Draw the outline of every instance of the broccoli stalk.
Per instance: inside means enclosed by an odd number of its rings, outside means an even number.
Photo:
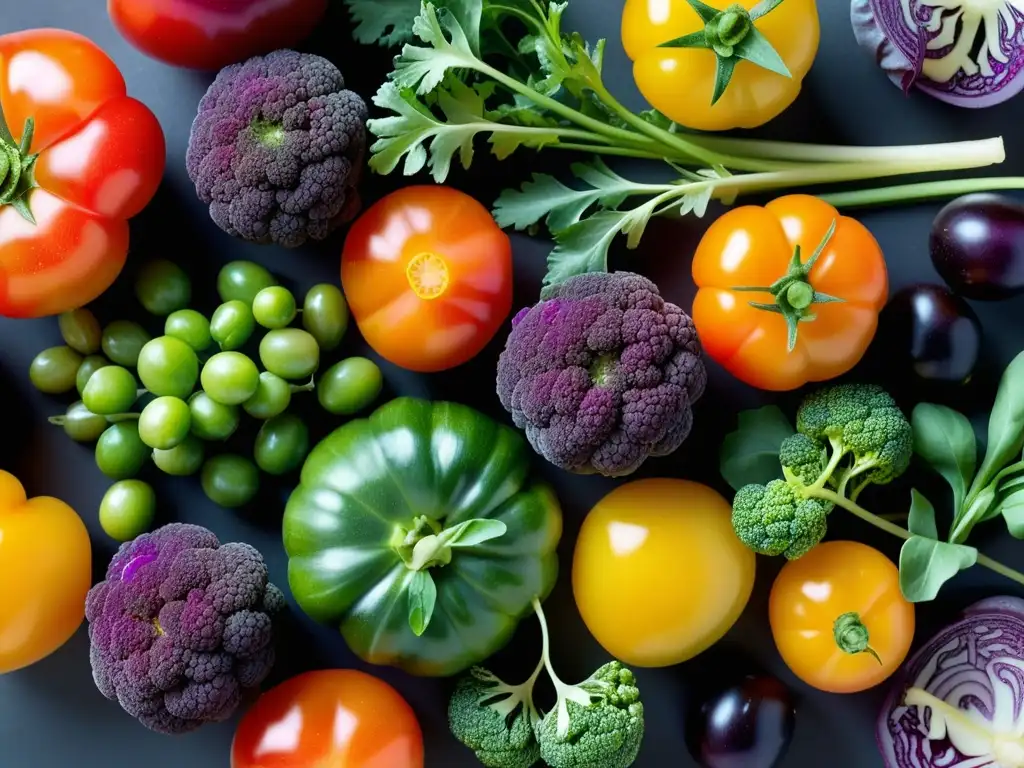
[[[449,704],[449,725],[454,736],[474,751],[481,763],[489,768],[528,768],[541,759],[552,768],[627,768],[636,760],[644,734],[643,706],[633,673],[616,660],[604,665],[576,686],[565,683],[555,673],[550,660],[550,643],[547,621],[539,601],[535,598],[533,603],[542,631],[542,656],[532,675],[521,685],[508,685],[487,670],[475,666],[459,681]],[[542,670],[546,671],[553,684],[557,698],[554,708],[545,715],[533,703],[533,690]]]

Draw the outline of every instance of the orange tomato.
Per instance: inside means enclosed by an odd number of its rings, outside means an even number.
[[[461,192],[444,186],[410,186],[387,196],[365,212],[352,227],[344,246],[341,271],[343,287],[352,313],[364,338],[382,357],[399,366],[416,372],[436,372],[461,365],[480,353],[497,332],[511,311],[512,291],[511,243],[483,205]]]
[[[7,161],[0,172],[0,315],[23,318],[57,314],[88,304],[111,286],[125,264],[128,248],[128,219],[139,213],[155,194],[164,172],[165,140],[157,119],[146,106],[127,96],[125,82],[113,61],[95,44],[83,36],[54,28],[0,35],[0,103],[11,141],[0,131],[0,149]],[[30,118],[34,129],[27,147],[19,147]],[[15,208],[14,202],[26,204],[30,217]]]
[[[884,554],[864,544],[847,541],[834,541],[821,544],[799,559],[787,562],[773,584],[769,604],[770,623],[775,642],[784,661],[797,676],[810,686],[832,693],[854,693],[876,686],[891,676],[902,664],[911,646],[915,628],[914,605],[905,599],[900,590],[898,569]]]
[[[698,247],[691,268],[698,290],[691,314],[706,353],[743,382],[765,390],[789,391],[811,382],[826,381],[848,372],[860,361],[874,337],[880,312],[888,298],[888,275],[881,248],[869,231],[856,220],[841,216],[832,206],[813,196],[793,195],[779,198],[764,207],[744,206],[730,210],[711,225]],[[802,284],[841,301],[811,304],[798,313],[804,317],[798,324],[795,346],[789,350],[789,325],[782,314],[755,307],[752,302],[779,307],[778,299],[769,292],[737,292],[738,287],[769,287],[788,274],[797,247],[805,264],[819,247],[834,222],[836,229]]]
[[[91,549],[88,533],[80,517],[66,503],[50,497],[27,498],[24,488],[16,477],[0,470],[0,620],[0,674],[26,667],[48,656],[69,640],[84,620],[85,598],[91,584]]]
[[[572,584],[577,607],[592,636],[613,656],[627,664],[640,667],[660,667],[682,663],[705,650],[721,638],[739,618],[751,595],[755,576],[755,555],[737,539],[731,524],[731,504],[713,489],[699,483],[674,479],[644,479],[623,484],[602,499],[587,515],[577,539],[572,566]]]
[[[305,673],[292,678],[265,692],[246,713],[236,730],[231,751],[231,768],[422,768],[424,764],[422,733],[414,711],[394,688],[377,678],[357,670],[324,670]]]

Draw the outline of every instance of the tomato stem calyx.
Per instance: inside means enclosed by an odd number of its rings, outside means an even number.
[[[25,123],[20,144],[15,144],[12,138],[0,137],[0,206],[10,205],[25,219],[32,224],[36,223],[28,204],[28,193],[37,186],[32,170],[38,156],[30,154],[34,131],[34,119],[28,118]]]
[[[868,653],[882,666],[882,661],[875,650],[869,646],[869,632],[857,612],[848,612],[837,617],[833,626],[833,636],[837,645],[843,652],[851,654]]]
[[[713,52],[717,60],[716,78],[711,103],[716,104],[730,83],[736,66],[740,60],[745,60],[777,74],[791,78],[792,74],[781,57],[769,41],[755,26],[756,21],[779,6],[784,0],[764,0],[749,11],[737,3],[723,10],[711,7],[700,0],[686,0],[705,24],[703,29],[663,43],[658,47],[671,48],[703,48]]]
[[[834,218],[825,235],[808,261],[803,263],[800,246],[796,246],[786,273],[770,286],[745,286],[733,287],[732,291],[768,293],[774,297],[774,302],[768,303],[752,301],[748,303],[754,308],[783,315],[787,323],[788,329],[788,352],[795,348],[800,323],[813,321],[817,316],[809,310],[815,304],[844,302],[844,299],[815,291],[809,279],[812,270],[834,235],[837,227],[837,222]]]

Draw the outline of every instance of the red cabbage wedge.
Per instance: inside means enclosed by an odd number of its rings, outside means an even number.
[[[877,721],[877,737],[885,768],[1024,768],[1024,600],[1014,597],[992,597],[968,607],[961,619],[934,636],[902,669]]]
[[[851,0],[851,19],[858,42],[871,53],[893,82],[908,92],[913,86],[940,100],[962,107],[983,108],[1006,101],[1024,89],[1024,0]]]

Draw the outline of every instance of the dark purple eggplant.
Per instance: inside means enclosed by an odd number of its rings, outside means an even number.
[[[693,757],[702,768],[773,768],[778,765],[789,747],[795,725],[796,711],[794,701],[788,689],[777,679],[765,676],[748,676],[737,684],[714,695],[691,715],[687,729],[687,743]]]
[[[894,295],[882,313],[877,337],[882,343],[890,372],[901,377],[908,373],[920,381],[953,384],[966,383],[972,375],[979,358],[982,330],[981,323],[973,309],[962,299],[941,285],[919,284],[904,288]]]
[[[937,271],[954,292],[968,299],[981,300],[1001,300],[1024,293],[1024,205],[1006,196],[989,193],[964,195],[952,201],[941,210],[933,223],[930,238],[931,257]]]

